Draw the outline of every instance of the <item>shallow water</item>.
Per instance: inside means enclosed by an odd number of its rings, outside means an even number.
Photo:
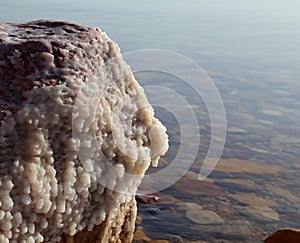
[[[298,177],[300,170],[300,81],[300,16],[297,12],[300,6],[297,0],[259,1],[248,1],[229,0],[223,2],[215,0],[185,1],[126,1],[44,1],[30,0],[21,2],[14,0],[1,3],[0,13],[1,21],[25,21],[44,18],[57,19],[65,19],[92,26],[97,26],[106,31],[111,38],[118,42],[123,52],[131,51],[147,48],[173,51],[189,57],[204,68],[213,80],[221,95],[225,108],[228,128],[225,147],[221,159],[216,168],[205,181],[197,180],[199,171],[208,149],[210,138],[211,126],[208,113],[202,101],[189,86],[172,76],[159,73],[137,73],[136,77],[142,83],[148,82],[172,88],[188,101],[197,117],[201,136],[199,149],[195,162],[186,175],[172,186],[161,192],[162,201],[151,204],[139,203],[139,221],[136,225],[143,227],[143,232],[151,239],[170,239],[187,242],[202,240],[210,242],[260,242],[263,237],[280,227],[291,227],[300,228],[300,181]],[[173,115],[157,107],[156,114],[167,127],[170,138],[170,150],[158,170],[171,163],[179,149],[180,141],[180,127]]]

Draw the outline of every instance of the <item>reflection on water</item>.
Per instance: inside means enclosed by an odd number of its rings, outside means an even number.
[[[250,87],[243,92],[238,92],[229,87],[239,80],[237,76],[232,82],[225,74],[214,76],[217,84],[221,85],[226,82],[221,92],[227,113],[228,123],[228,130],[226,143],[222,157],[213,173],[204,181],[198,181],[198,174],[209,145],[210,136],[210,120],[203,104],[201,104],[196,96],[185,96],[192,93],[190,87],[180,86],[177,91],[187,98],[194,108],[199,104],[195,111],[199,118],[201,138],[199,153],[193,166],[183,178],[171,187],[162,192],[162,200],[156,203],[147,204],[139,202],[139,213],[142,222],[136,225],[153,239],[174,239],[188,241],[204,240],[211,242],[258,242],[271,232],[280,227],[300,227],[300,182],[298,178],[300,166],[299,159],[300,139],[299,135],[300,129],[297,125],[300,113],[296,106],[298,96],[296,91],[287,85],[284,90],[276,84],[269,83],[267,89],[260,90],[259,86],[267,84],[257,84],[257,89]],[[157,109],[157,116],[167,125],[170,138],[171,149],[164,158],[161,168],[165,167],[168,161],[172,161],[172,156],[178,147],[178,141],[180,137],[179,128],[170,115],[161,110]],[[160,79],[156,74],[150,82],[180,83],[180,81],[161,75]],[[136,74],[137,79],[150,79],[149,75]],[[291,105],[283,101],[288,98]],[[152,168],[150,172],[156,171]]]
[[[287,84],[272,76],[264,75],[264,82],[247,82],[238,72],[235,76],[224,73],[211,74],[219,88],[227,111],[228,129],[226,144],[222,157],[217,167],[207,180],[201,182],[197,180],[199,171],[207,151],[210,139],[210,120],[204,105],[194,91],[180,80],[166,74],[142,72],[136,74],[136,78],[144,83],[171,87],[189,102],[198,118],[200,126],[201,142],[199,151],[196,161],[186,176],[169,188],[157,195],[160,199],[155,204],[155,200],[147,200],[152,204],[139,203],[139,217],[136,243],[140,240],[160,239],[167,239],[173,241],[188,241],[205,240],[209,242],[259,242],[269,233],[280,227],[292,227],[299,228],[300,210],[300,184],[297,178],[299,171],[299,151],[300,145],[298,121],[300,117],[298,95],[292,82]],[[157,116],[166,124],[170,138],[170,149],[158,170],[166,167],[177,152],[180,141],[180,128],[172,115],[161,109],[156,109]],[[150,169],[149,173],[154,173],[158,169]],[[258,79],[259,75],[248,78]]]
[[[44,1],[30,0],[21,2],[13,0],[1,4],[0,15],[2,21],[23,21],[44,18],[66,19],[84,24],[101,27],[119,44],[123,52],[145,48],[159,48],[178,52],[194,60],[208,72],[214,81],[222,97],[225,106],[228,124],[227,140],[222,157],[217,167],[206,181],[197,181],[197,175],[209,146],[210,136],[210,120],[202,100],[191,89],[172,77],[160,75],[137,75],[137,79],[152,79],[152,82],[161,82],[181,93],[192,106],[200,124],[201,142],[198,155],[192,168],[182,179],[159,195],[163,199],[153,204],[139,203],[138,231],[136,237],[136,241],[155,239],[169,239],[191,242],[201,240],[212,242],[258,242],[269,233],[280,227],[291,227],[300,228],[300,181],[298,177],[300,170],[300,101],[299,97],[300,85],[300,31],[299,2],[295,0],[262,1],[238,0],[219,1],[215,0],[165,1],[104,1],[100,0],[74,1]],[[180,142],[180,130],[173,116],[162,110],[157,109],[157,115],[168,128],[171,147],[160,168],[162,168],[173,159]]]

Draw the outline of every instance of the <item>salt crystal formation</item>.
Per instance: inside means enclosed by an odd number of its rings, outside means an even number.
[[[160,156],[166,152],[168,145],[166,130],[154,116],[153,109],[149,104],[142,89],[134,78],[121,56],[118,46],[103,31],[66,22],[52,21],[37,21],[21,24],[0,23],[0,191],[0,242],[59,242],[63,237],[71,242],[97,242],[88,236],[96,235],[98,242],[131,242],[136,210],[134,194],[151,161],[155,166]]]

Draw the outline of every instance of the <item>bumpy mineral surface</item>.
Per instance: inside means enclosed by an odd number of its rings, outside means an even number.
[[[0,23],[0,193],[0,242],[81,242],[92,242],[91,235],[96,232],[97,242],[131,242],[136,210],[134,194],[151,161],[155,167],[160,156],[164,154],[169,146],[165,127],[154,117],[154,113],[142,89],[134,78],[128,66],[123,60],[117,45],[100,30],[66,22],[54,21],[35,21],[21,24]]]

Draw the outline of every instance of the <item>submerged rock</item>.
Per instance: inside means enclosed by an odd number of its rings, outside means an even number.
[[[196,211],[192,210],[188,210],[186,213],[187,218],[188,218],[192,221],[198,224],[208,225],[213,224],[221,224],[225,223],[224,219],[216,213],[212,211],[208,210],[198,210]]]
[[[236,207],[240,212],[242,214],[252,218],[256,220],[257,221],[266,222],[279,221],[279,216],[278,212],[275,211],[269,207],[265,206],[253,206],[249,207]]]
[[[224,219],[216,213],[212,211],[208,210],[204,210],[199,204],[195,203],[179,203],[178,205],[178,209],[181,210],[185,211],[185,215],[188,219],[197,224],[207,225],[216,224],[221,224],[225,223]]]
[[[135,192],[151,161],[155,167],[159,158],[168,149],[166,130],[158,120],[154,118],[154,113],[142,89],[134,78],[129,67],[123,60],[117,45],[100,30],[66,22],[54,21],[36,21],[22,24],[0,23],[0,186],[1,190],[0,203],[0,242],[59,242],[109,242],[131,242],[136,212]]]
[[[235,194],[228,194],[228,196],[237,200],[241,203],[249,206],[260,207],[272,207],[277,206],[279,205],[275,202],[271,200],[256,196],[254,193],[239,193]]]

